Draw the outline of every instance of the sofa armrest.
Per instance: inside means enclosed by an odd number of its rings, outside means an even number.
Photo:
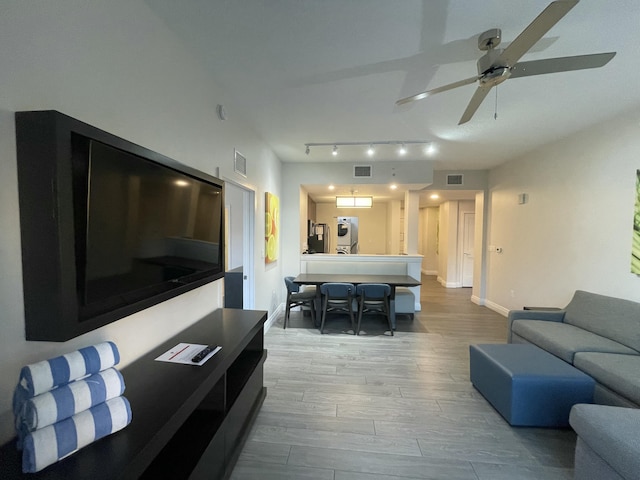
[[[529,320],[539,320],[557,322],[563,322],[565,314],[565,310],[510,310],[508,316],[508,323],[507,342],[511,344],[512,334],[512,325],[513,321],[522,319]]]
[[[640,450],[638,442],[638,430],[640,426],[640,409],[611,406],[584,404],[577,404],[572,407],[569,420],[570,424],[581,439],[622,478],[629,479],[636,478],[640,469]],[[576,465],[576,469],[584,470],[581,465]]]

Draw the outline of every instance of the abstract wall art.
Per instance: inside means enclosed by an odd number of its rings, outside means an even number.
[[[279,198],[272,193],[266,192],[265,197],[265,264],[269,264],[274,262],[278,259],[279,229]]]

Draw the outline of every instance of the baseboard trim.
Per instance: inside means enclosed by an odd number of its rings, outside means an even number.
[[[488,300],[485,301],[485,306],[490,309],[504,316],[504,317],[508,317],[509,309]]]
[[[460,282],[446,282],[442,277],[438,276],[437,275],[437,280],[440,284],[446,288],[462,288],[462,283]]]
[[[485,300],[475,295],[472,295],[471,298],[472,303],[476,304],[480,306],[485,306],[486,303]]]
[[[280,303],[282,304],[279,304],[275,311],[268,315],[268,317],[264,325],[264,333],[266,334],[269,330],[272,325],[276,322],[276,320],[282,312],[284,312],[285,306],[284,308],[284,303]]]

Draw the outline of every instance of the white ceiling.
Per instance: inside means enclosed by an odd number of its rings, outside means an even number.
[[[227,0],[145,0],[152,10],[181,38],[226,93],[226,98],[212,99],[213,104],[224,103],[230,117],[237,115],[250,123],[283,162],[359,162],[366,158],[363,147],[343,147],[337,157],[331,156],[331,147],[314,148],[305,156],[305,143],[423,140],[435,143],[438,152],[430,158],[438,170],[490,168],[562,137],[626,111],[640,107],[640,0],[581,0],[521,61],[614,51],[618,54],[604,68],[511,79],[491,91],[471,121],[459,127],[458,122],[477,86],[470,85],[439,94],[408,106],[395,107],[396,99],[476,75],[476,60],[483,54],[477,48],[477,35],[495,26],[502,29],[504,48],[549,4],[549,0]],[[393,147],[380,148],[374,158],[392,160],[398,158]],[[420,149],[413,147],[403,159],[426,158]]]

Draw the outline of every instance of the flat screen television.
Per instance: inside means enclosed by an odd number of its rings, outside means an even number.
[[[64,341],[223,277],[224,273],[224,183],[218,179],[55,111],[16,112],[16,123],[25,305],[26,340],[45,340]]]

